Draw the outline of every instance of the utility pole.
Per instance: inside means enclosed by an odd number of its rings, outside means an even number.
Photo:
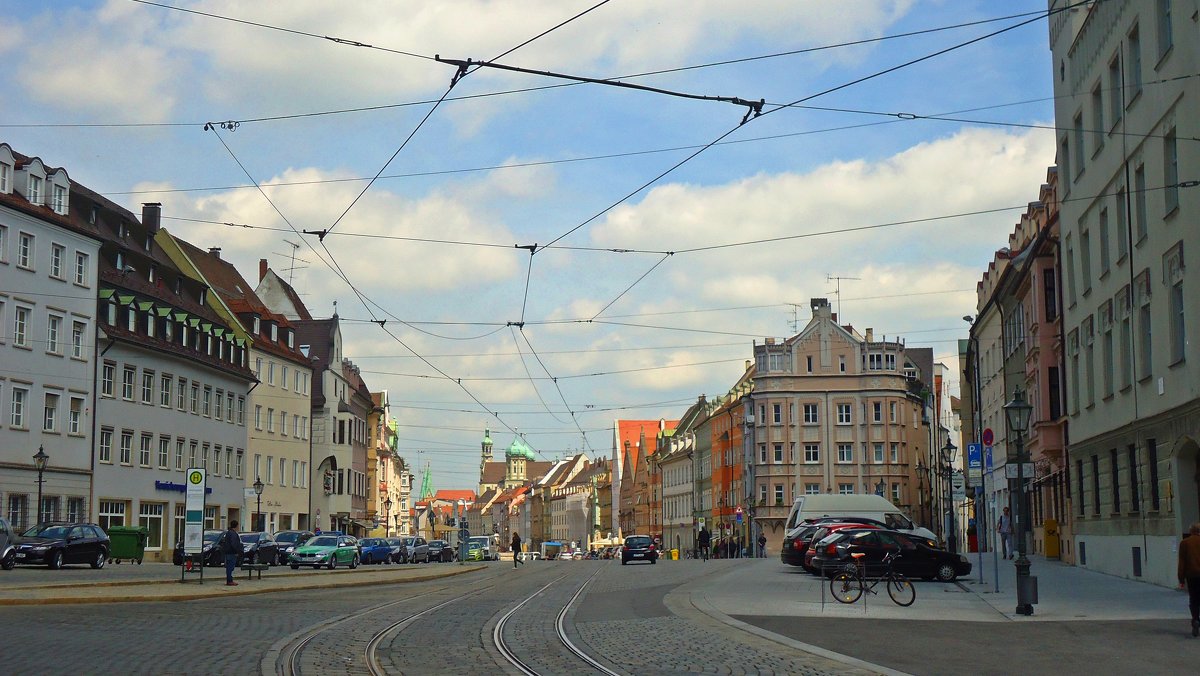
[[[834,292],[837,297],[838,304],[837,313],[840,321],[845,321],[842,319],[841,302],[841,296],[840,285],[842,280],[860,280],[862,278],[845,276],[836,276],[827,273],[826,278],[827,282],[832,281],[836,282],[836,289]]]

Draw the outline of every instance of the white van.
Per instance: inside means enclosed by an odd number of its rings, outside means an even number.
[[[788,516],[784,529],[785,535],[806,520],[824,517],[854,517],[867,518],[884,523],[889,528],[936,540],[937,536],[927,529],[916,525],[895,506],[882,496],[859,494],[815,494],[799,496],[795,501]]]

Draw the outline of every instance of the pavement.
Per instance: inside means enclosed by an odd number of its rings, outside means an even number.
[[[439,564],[360,567],[355,570],[308,570],[292,571],[285,567],[276,567],[263,572],[261,579],[239,570],[235,573],[236,586],[225,586],[224,568],[206,568],[202,582],[198,574],[189,574],[184,583],[180,581],[180,567],[168,564],[147,564],[136,568],[126,567],[120,572],[106,576],[105,571],[18,569],[0,574],[0,605],[46,605],[180,601],[229,596],[241,596],[303,590],[410,583],[450,577],[483,569],[481,564]]]

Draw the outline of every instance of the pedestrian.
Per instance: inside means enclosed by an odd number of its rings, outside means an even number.
[[[711,534],[705,526],[702,526],[697,536],[697,543],[700,557],[705,561],[707,561],[709,557],[709,550],[711,542]]]
[[[1002,552],[1005,559],[1011,559],[1013,555],[1012,524],[1010,513],[1010,508],[1006,506],[997,523],[997,532],[1000,538],[1002,546]]]
[[[767,543],[767,539],[763,533],[760,533],[756,541],[758,546],[757,552],[759,558],[765,558],[765,548]]]
[[[1185,536],[1178,549],[1178,569],[1177,574],[1181,589],[1186,588],[1189,595],[1189,608],[1191,615],[1192,637],[1200,636],[1200,521],[1191,525],[1189,535]]]
[[[514,561],[514,570],[518,564],[523,565],[524,561],[521,560],[522,544],[518,533],[514,531],[512,538],[511,545],[511,549],[513,553]]]
[[[238,521],[232,520],[227,531],[221,536],[220,546],[225,558],[226,580],[226,586],[236,586],[239,584],[234,581],[233,574],[235,568],[239,557],[244,549],[239,535],[237,531]]]

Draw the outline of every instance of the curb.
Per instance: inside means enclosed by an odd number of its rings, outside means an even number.
[[[318,584],[294,584],[266,589],[240,586],[235,590],[227,588],[221,583],[220,588],[212,591],[198,590],[194,593],[171,593],[154,595],[146,594],[108,597],[104,596],[53,597],[43,598],[0,598],[0,606],[87,604],[152,602],[175,602],[233,596],[247,596],[283,592],[367,586],[393,585],[442,579],[486,569],[486,566],[468,566],[449,571],[390,580],[386,579],[323,582]],[[180,584],[176,581],[166,582],[157,582],[139,581],[130,585],[165,584]],[[118,582],[88,586],[119,586]]]

